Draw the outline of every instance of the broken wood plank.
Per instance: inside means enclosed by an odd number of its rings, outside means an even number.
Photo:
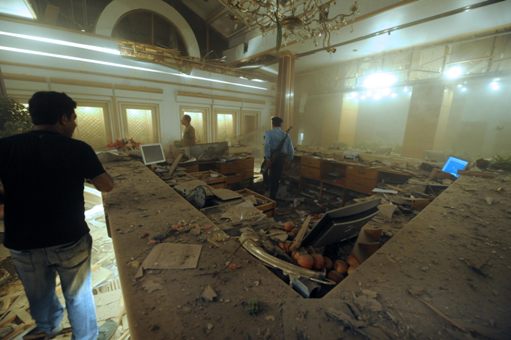
[[[300,248],[301,245],[307,231],[311,219],[310,215],[306,217],[306,218],[295,238],[292,243],[289,250],[293,251],[299,248]]]
[[[168,172],[168,176],[171,176],[177,167],[180,161],[183,156],[183,154],[181,153],[177,155],[170,167]]]

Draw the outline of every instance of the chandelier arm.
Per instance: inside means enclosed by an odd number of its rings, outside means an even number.
[[[334,17],[327,20],[320,20],[319,18],[315,18],[310,22],[319,24],[337,22],[338,24],[347,25],[347,23],[345,22],[347,18],[351,17],[356,13],[352,13],[350,14],[339,14]]]
[[[323,43],[323,47],[325,47],[329,48],[330,46],[330,36],[331,32],[326,29],[324,34]]]
[[[348,12],[335,15],[330,19],[329,16],[332,6],[335,5],[337,0],[219,0],[222,4],[228,8],[236,15],[236,19],[241,19],[248,27],[255,26],[264,33],[274,29],[276,30],[276,48],[279,49],[281,45],[286,44],[290,37],[300,40],[313,39],[316,46],[322,42],[324,48],[331,53],[335,52],[335,48],[330,48],[332,31],[337,30],[350,23],[347,20],[357,14],[358,10],[357,0],[355,0]]]
[[[347,18],[354,16],[356,13],[356,11],[354,11],[347,14],[342,14],[342,13],[335,16],[327,20],[329,21],[327,22],[336,21],[340,18],[341,20],[345,20]]]

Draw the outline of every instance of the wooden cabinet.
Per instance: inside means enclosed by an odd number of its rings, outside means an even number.
[[[321,159],[316,157],[304,156],[302,158],[301,156],[300,169],[300,176],[306,178],[317,180],[321,180]]]
[[[370,194],[375,187],[377,186],[379,173],[377,169],[368,168],[362,165],[350,165],[346,167],[346,182],[345,187],[350,190],[363,193]]]
[[[254,157],[248,157],[241,159],[236,159],[225,161],[203,161],[187,163],[180,163],[179,166],[186,168],[186,172],[200,172],[215,171],[225,176],[225,183],[228,185],[236,184],[240,182],[252,180],[254,176]]]
[[[220,173],[226,176],[226,184],[235,184],[247,180],[252,180],[254,176],[254,157],[247,157],[249,158],[231,160],[224,162],[220,162],[216,163],[216,170]]]
[[[300,177],[320,181],[321,185],[326,184],[340,187],[357,192],[367,194],[371,194],[373,189],[378,185],[381,176],[386,174],[385,170],[380,168],[369,167],[363,164],[356,163],[322,159],[317,157],[303,156],[300,163]]]

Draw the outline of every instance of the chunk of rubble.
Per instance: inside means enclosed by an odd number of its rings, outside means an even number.
[[[391,203],[385,203],[387,204],[382,204],[378,206],[378,209],[382,215],[387,221],[391,221],[394,213],[397,208],[397,206]]]
[[[206,301],[212,302],[216,300],[218,296],[215,290],[209,285],[202,291],[201,296],[201,298]]]

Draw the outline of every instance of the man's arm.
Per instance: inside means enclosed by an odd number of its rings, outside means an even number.
[[[91,178],[91,182],[96,188],[98,190],[101,192],[108,192],[112,191],[113,187],[114,187],[112,178],[111,177],[108,173],[105,172],[101,174],[92,179]]]

